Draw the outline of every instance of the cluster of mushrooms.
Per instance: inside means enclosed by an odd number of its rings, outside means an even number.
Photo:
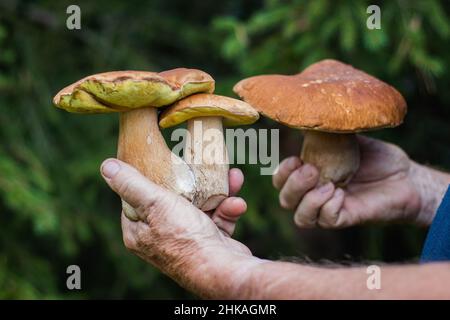
[[[133,166],[152,181],[183,196],[203,211],[215,209],[228,195],[228,157],[223,134],[223,125],[248,125],[258,120],[259,113],[285,125],[302,130],[304,137],[301,154],[302,161],[316,166],[320,172],[319,185],[330,181],[344,187],[351,179],[359,167],[360,156],[355,133],[400,125],[406,113],[406,103],[399,92],[387,84],[351,66],[335,60],[324,60],[310,66],[297,75],[261,75],[248,78],[236,83],[234,90],[241,100],[213,94],[215,83],[211,76],[201,70],[180,68],[158,73],[139,71],[115,71],[88,76],[61,90],[54,98],[54,105],[72,113],[120,113],[120,124],[117,157]],[[175,126],[186,121],[191,138],[187,139],[182,160],[171,152],[159,129]],[[222,161],[216,162],[206,154],[198,155],[207,144],[214,154],[221,154]],[[135,221],[137,216],[132,207],[126,203],[122,202],[125,215]],[[214,129],[221,133],[221,138],[212,140],[204,134],[209,129]],[[201,133],[195,132],[195,122],[201,122]]]

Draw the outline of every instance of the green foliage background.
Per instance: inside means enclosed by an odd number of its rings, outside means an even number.
[[[382,8],[382,30],[366,29],[366,7],[374,1],[274,1],[255,1],[154,0],[149,2],[108,0],[76,2],[82,9],[82,30],[72,32],[66,28],[66,9],[73,1],[40,1],[0,0],[0,298],[188,298],[193,297],[153,268],[127,252],[122,243],[119,219],[120,201],[101,180],[98,169],[102,159],[115,155],[118,126],[118,115],[79,116],[52,108],[51,97],[62,87],[86,75],[109,70],[136,69],[157,71],[182,66],[202,69],[213,75],[218,83],[216,92],[232,96],[231,87],[241,78],[262,73],[296,73],[315,61],[325,58],[335,58],[352,64],[396,86],[408,100],[409,113],[402,127],[376,132],[375,136],[399,144],[416,160],[450,170],[450,45],[449,3],[443,0],[374,2]],[[243,166],[247,181],[241,195],[248,201],[249,210],[238,226],[237,238],[247,244],[257,256],[274,259],[295,256],[314,260],[329,259],[347,262],[377,260],[392,262],[411,261],[418,257],[426,230],[406,225],[358,227],[337,231],[312,230],[300,231],[294,228],[291,214],[280,209],[270,176],[260,176],[258,166]],[[281,128],[282,157],[299,153],[301,139],[298,133],[263,119],[255,126]],[[71,264],[81,265],[82,273],[82,290],[74,293],[65,289],[66,267]]]

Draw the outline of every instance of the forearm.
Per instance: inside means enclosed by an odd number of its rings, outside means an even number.
[[[207,246],[209,247],[200,249],[186,258],[186,262],[179,269],[178,274],[168,273],[170,277],[179,283],[179,285],[198,296],[205,299],[234,299],[245,298],[249,281],[249,271],[256,269],[258,265],[265,263],[267,261],[249,255],[232,252],[226,248],[218,246]]]
[[[366,267],[334,268],[315,267],[285,262],[267,262],[256,267],[250,273],[245,290],[241,290],[239,298],[260,299],[440,299],[450,299],[450,290],[447,284],[450,280],[450,264],[435,264],[400,266],[381,266],[381,289],[368,290],[367,280],[370,275],[366,273]]]
[[[450,183],[450,174],[440,171],[418,164],[415,162],[411,161],[410,173],[409,173],[411,181],[419,194],[421,201],[421,205],[415,221],[422,225],[429,225],[432,221],[439,205]]]
[[[189,269],[178,282],[184,287],[202,298],[225,299],[450,299],[450,289],[447,284],[450,283],[450,263],[438,263],[418,265],[380,266],[380,289],[369,289],[367,285],[368,278],[372,275],[367,273],[367,266],[361,267],[324,267],[285,262],[263,260],[252,256],[231,253],[221,249],[210,248],[210,250],[200,251],[196,259],[191,260]]]

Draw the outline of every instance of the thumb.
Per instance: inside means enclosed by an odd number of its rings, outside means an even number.
[[[148,208],[160,203],[166,197],[168,192],[150,181],[133,167],[117,159],[106,159],[101,166],[101,173],[106,182],[110,187],[114,191],[126,202],[133,208]],[[147,217],[141,217],[145,222]]]

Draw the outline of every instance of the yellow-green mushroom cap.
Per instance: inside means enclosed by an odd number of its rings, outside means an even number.
[[[259,119],[259,114],[252,106],[245,102],[240,100],[218,95],[203,93],[199,93],[188,97],[176,102],[167,109],[161,114],[159,124],[161,128],[168,128],[179,124],[190,119],[202,117],[222,117],[224,125],[230,126],[251,124],[255,122]]]
[[[53,101],[56,106],[70,112],[77,113],[99,113],[120,112],[145,107],[158,107],[165,106],[192,94],[202,92],[213,92],[215,83],[213,78],[208,74],[202,71],[194,69],[179,68],[159,73],[142,71],[115,71],[97,74],[86,77],[63,89],[54,97]]]

